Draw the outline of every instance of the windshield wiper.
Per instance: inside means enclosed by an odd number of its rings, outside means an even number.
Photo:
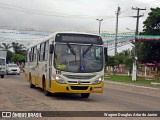
[[[67,45],[73,55],[77,55],[76,54],[73,49],[69,43],[67,43]]]
[[[92,43],[83,53],[83,56],[90,50],[93,45]]]

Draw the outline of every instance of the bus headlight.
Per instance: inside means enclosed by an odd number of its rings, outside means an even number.
[[[62,78],[60,76],[56,76],[55,78],[56,82],[61,83],[59,84],[63,84],[67,82]]]
[[[95,84],[100,84],[103,80],[103,76],[100,77],[96,79],[91,83]]]

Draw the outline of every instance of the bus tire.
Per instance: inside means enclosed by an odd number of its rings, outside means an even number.
[[[46,82],[47,81],[43,80],[43,91],[45,96],[50,96],[52,94],[50,92],[46,90]]]
[[[4,78],[4,75],[1,75],[1,78]]]
[[[81,97],[84,98],[88,98],[90,95],[90,93],[81,93]]]
[[[29,77],[29,84],[30,88],[34,88],[35,87],[34,84],[32,84],[31,74]]]

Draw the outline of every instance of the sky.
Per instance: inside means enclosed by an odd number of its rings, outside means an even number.
[[[0,28],[15,29],[19,29],[22,31],[16,31],[14,30],[8,33],[2,33],[3,29],[0,32],[3,34],[0,34],[1,39],[0,43],[4,41],[7,37],[8,40],[19,38],[22,39],[22,37],[25,39],[33,37],[36,38],[40,36],[34,33],[20,34],[25,30],[30,30],[41,31],[51,33],[51,32],[72,31],[98,33],[99,27],[99,21],[95,19],[104,19],[101,23],[101,33],[104,32],[108,33],[115,34],[116,26],[116,12],[119,5],[120,11],[118,25],[118,33],[134,32],[136,28],[136,18],[131,17],[137,15],[137,11],[132,9],[132,7],[136,8],[137,7],[147,10],[140,11],[140,15],[145,15],[139,19],[139,31],[143,31],[143,23],[146,19],[151,8],[160,7],[160,0],[0,0]],[[118,48],[118,52],[119,52],[125,49],[132,48],[132,44],[129,44]],[[110,53],[113,55],[114,51],[113,49]],[[40,37],[44,37],[41,34]]]
[[[0,0],[0,17],[1,15],[0,23],[0,27],[6,26],[11,28],[13,27],[15,28],[32,29],[40,31],[46,31],[50,32],[61,31],[69,31],[92,32],[98,32],[99,22],[95,19],[104,19],[101,23],[101,31],[115,33],[116,16],[115,12],[116,12],[118,6],[121,8],[119,18],[119,32],[123,32],[134,31],[136,26],[136,19],[130,16],[134,16],[137,14],[137,10],[132,10],[132,6],[133,7],[147,8],[145,11],[140,11],[140,14],[144,14],[144,17],[140,17],[139,30],[142,31],[143,27],[143,22],[147,17],[151,7],[155,8],[156,7],[160,6],[160,0]],[[130,30],[125,29],[129,28]]]

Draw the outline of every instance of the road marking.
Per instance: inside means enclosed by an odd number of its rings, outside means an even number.
[[[115,82],[108,81],[104,81],[106,82],[114,84],[124,85],[129,86],[141,88],[149,89],[160,90],[159,88],[150,87],[137,85],[128,84]]]

